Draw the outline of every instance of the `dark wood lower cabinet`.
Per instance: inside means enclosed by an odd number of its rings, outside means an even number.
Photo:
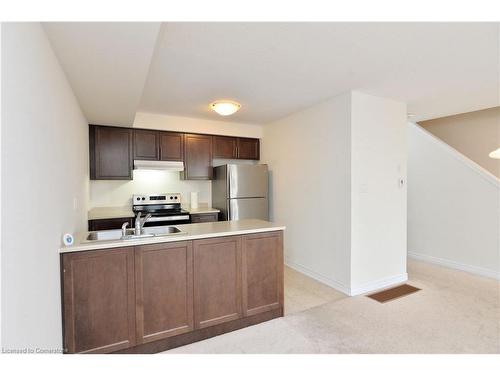
[[[122,225],[126,222],[129,224],[128,228],[133,228],[135,219],[132,217],[128,217],[126,218],[122,218],[102,219],[88,220],[88,230],[91,231],[109,230],[116,229],[121,229]]]
[[[191,223],[196,223],[213,222],[218,221],[218,213],[205,213],[203,214],[191,214]]]
[[[242,292],[243,312],[245,316],[248,316],[279,308],[283,305],[283,270],[282,235],[281,231],[242,236]]]
[[[135,322],[134,263],[134,248],[121,248],[64,254],[62,260],[63,271],[64,325],[64,343],[65,351],[69,353],[108,353],[136,345]]]
[[[182,241],[141,246],[67,253],[61,255],[62,273],[64,344],[66,353],[155,352],[186,344],[278,317],[283,315],[283,243],[281,231],[237,236],[230,236],[190,241]]]
[[[193,275],[192,244],[190,240],[181,242],[167,243],[155,245],[139,246],[135,248],[136,331],[138,344],[152,341],[184,333],[193,330]]]
[[[241,295],[241,236],[230,236],[211,239],[193,241],[194,259],[194,292],[195,328],[203,328],[239,318],[242,316]]]

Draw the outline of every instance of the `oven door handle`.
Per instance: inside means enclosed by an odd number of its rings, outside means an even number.
[[[189,215],[177,215],[175,216],[166,216],[156,217],[152,217],[147,220],[147,222],[157,222],[170,221],[185,220],[189,220]]]

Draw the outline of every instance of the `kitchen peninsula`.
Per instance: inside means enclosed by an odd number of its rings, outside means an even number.
[[[158,352],[283,316],[283,227],[260,219],[176,225],[179,232],[173,235],[159,235],[131,240],[88,241],[88,232],[76,237],[75,245],[61,249],[64,332],[65,353],[147,353]]]

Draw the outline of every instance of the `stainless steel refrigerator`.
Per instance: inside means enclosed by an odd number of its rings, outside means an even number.
[[[214,168],[214,180],[212,184],[212,206],[221,211],[220,220],[236,220],[252,218],[268,220],[268,167],[264,164],[253,165],[245,164],[227,164]]]

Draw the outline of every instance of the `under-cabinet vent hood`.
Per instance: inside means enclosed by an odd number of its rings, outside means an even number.
[[[141,160],[134,160],[134,169],[162,170],[165,171],[184,171],[184,166],[183,162],[171,161],[163,161]]]

